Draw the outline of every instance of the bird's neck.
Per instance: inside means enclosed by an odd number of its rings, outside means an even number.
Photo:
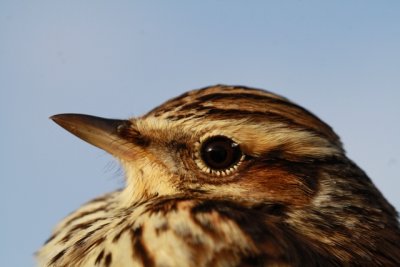
[[[375,187],[367,176],[354,165],[348,171],[359,176],[350,183],[348,179],[339,177],[332,177],[328,170],[321,178],[319,191],[308,206],[289,212],[286,222],[294,231],[320,255],[332,255],[336,257],[338,262],[353,263],[365,263],[365,265],[373,265],[396,266],[395,263],[400,263],[400,229],[396,211],[386,200]]]

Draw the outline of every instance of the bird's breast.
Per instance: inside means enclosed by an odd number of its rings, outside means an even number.
[[[212,265],[227,266],[241,265],[247,263],[277,262],[282,264],[286,261],[282,258],[285,250],[284,240],[279,236],[281,231],[277,227],[258,211],[227,201],[181,198],[157,198],[139,203],[132,207],[125,209],[116,210],[110,196],[101,201],[90,202],[65,219],[56,230],[55,234],[39,253],[39,258],[44,266],[208,266]]]

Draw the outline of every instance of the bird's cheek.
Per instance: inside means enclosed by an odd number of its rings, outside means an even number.
[[[164,167],[146,158],[136,160],[135,162],[128,162],[122,163],[124,167],[126,179],[126,187],[123,193],[123,200],[128,205],[135,202],[155,196],[170,195],[175,194],[175,188],[171,185],[171,181],[173,178],[170,174],[165,171]]]
[[[308,204],[311,200],[314,193],[313,190],[304,183],[296,175],[280,169],[270,169],[268,170],[259,170],[259,171],[250,173],[242,177],[242,178],[238,183],[242,188],[246,188],[246,191],[249,198],[259,199],[259,200],[283,203],[288,205],[301,206]]]

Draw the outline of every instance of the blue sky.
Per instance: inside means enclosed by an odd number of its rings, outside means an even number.
[[[95,196],[122,186],[123,179],[117,163],[106,153],[79,140],[48,120],[49,115],[67,112],[83,113],[107,117],[122,118],[140,115],[169,98],[188,90],[218,83],[240,84],[267,89],[285,96],[309,109],[331,125],[342,138],[349,156],[363,168],[392,203],[400,210],[400,151],[400,1],[133,1],[5,1],[0,2],[0,71],[1,175],[0,180],[1,220],[0,256],[4,266],[34,266],[33,254],[48,236],[54,224],[81,204]]]

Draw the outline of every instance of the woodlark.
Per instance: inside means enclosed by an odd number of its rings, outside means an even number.
[[[55,122],[78,137],[110,153],[118,159],[125,170],[126,186],[121,190],[104,195],[85,204],[60,222],[49,239],[37,254],[40,266],[283,266],[400,266],[400,228],[396,212],[363,171],[347,157],[339,138],[330,127],[310,112],[285,98],[266,91],[239,86],[216,85],[202,89],[190,91],[166,102],[143,116],[126,120],[115,120],[77,114],[62,114],[51,117]]]

